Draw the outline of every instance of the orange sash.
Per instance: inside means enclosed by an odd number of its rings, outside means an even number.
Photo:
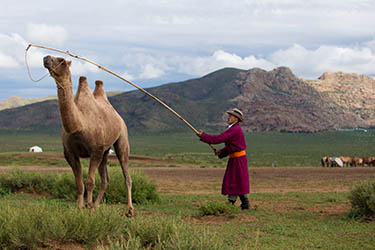
[[[241,150],[243,151],[236,152],[229,154],[230,159],[231,158],[235,158],[240,157],[246,155],[246,151],[245,150]]]

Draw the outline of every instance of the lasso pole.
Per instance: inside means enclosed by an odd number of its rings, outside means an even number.
[[[77,59],[81,60],[96,66],[100,69],[101,69],[117,77],[131,85],[144,93],[152,98],[163,106],[171,112],[177,117],[181,120],[191,129],[198,135],[199,131],[196,129],[187,121],[180,115],[170,107],[158,98],[153,95],[144,89],[135,84],[114,72],[92,61],[82,57],[73,54],[68,51],[64,51],[59,49],[52,48],[40,45],[33,44],[29,44],[27,48],[26,49],[26,53],[30,48],[31,47],[35,47],[39,48],[53,51],[65,54]],[[215,152],[216,150],[210,143],[209,145]]]

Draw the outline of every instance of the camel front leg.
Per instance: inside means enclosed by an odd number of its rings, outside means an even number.
[[[99,193],[94,205],[96,207],[98,207],[102,199],[106,189],[109,182],[109,177],[107,169],[107,161],[109,150],[105,152],[101,164],[100,162],[99,169],[98,169],[101,179],[101,185]]]
[[[64,149],[64,156],[66,160],[71,167],[74,174],[77,191],[77,198],[78,208],[82,208],[84,204],[84,187],[82,177],[82,170],[80,161],[79,157],[74,156],[72,153],[70,153]]]
[[[101,163],[103,156],[103,154],[95,154],[90,157],[90,163],[88,173],[88,177],[87,175],[85,186],[86,184],[87,196],[87,206],[91,208],[95,208],[95,206],[93,202],[93,190],[95,186],[95,175],[96,171],[98,168],[100,163]]]

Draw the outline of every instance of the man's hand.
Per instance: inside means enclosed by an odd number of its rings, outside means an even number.
[[[197,134],[197,136],[201,137],[203,133],[203,131],[201,129]]]

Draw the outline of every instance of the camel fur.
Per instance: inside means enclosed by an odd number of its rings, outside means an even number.
[[[106,164],[109,151],[113,145],[122,169],[128,194],[128,204],[127,215],[131,217],[134,213],[131,194],[132,184],[131,177],[128,170],[129,150],[128,134],[126,124],[109,102],[103,87],[103,82],[96,80],[96,86],[93,94],[89,88],[86,77],[80,76],[78,88],[75,98],[73,96],[71,74],[69,69],[71,62],[64,59],[51,56],[44,57],[44,65],[49,71],[51,75],[55,80],[57,89],[59,108],[62,124],[62,134],[61,132],[65,158],[71,167],[74,173],[77,190],[77,201],[80,208],[84,206],[84,190],[86,187],[87,195],[87,206],[95,208],[99,205],[109,181],[109,177]],[[82,178],[82,171],[80,159],[84,157],[89,157],[90,161],[88,175],[84,186]],[[94,204],[92,195],[95,184],[95,173],[98,168],[101,179],[101,184],[98,196]]]

